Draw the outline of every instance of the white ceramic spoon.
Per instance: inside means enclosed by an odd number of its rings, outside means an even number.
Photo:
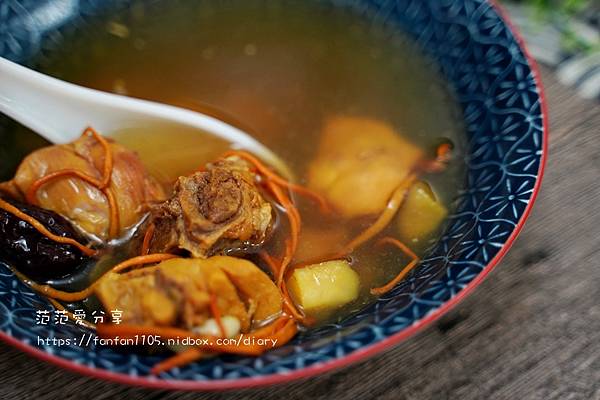
[[[132,128],[147,128],[157,126],[174,129],[178,127],[195,128],[207,134],[213,135],[232,143],[234,147],[247,150],[257,155],[287,177],[291,176],[283,163],[272,151],[243,131],[213,117],[192,111],[159,103],[122,96],[82,87],[47,76],[0,57],[0,111],[54,143],[65,143],[75,140],[87,126],[91,126],[103,134],[109,135],[114,132]]]

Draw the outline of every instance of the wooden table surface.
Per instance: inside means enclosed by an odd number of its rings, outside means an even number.
[[[179,393],[133,388],[80,376],[32,358],[4,344],[0,344],[0,399],[7,399],[168,399],[345,399],[362,399],[366,398],[397,399],[600,399],[600,260],[600,183],[600,105],[579,99],[573,91],[560,85],[549,70],[542,70],[551,117],[550,154],[542,190],[525,229],[500,265],[479,288],[442,320],[414,337],[382,355],[344,370],[316,378],[271,388],[219,393]]]

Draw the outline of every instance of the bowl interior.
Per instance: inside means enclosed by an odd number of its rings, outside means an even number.
[[[375,303],[338,324],[331,324],[298,336],[292,343],[257,358],[222,356],[161,374],[158,379],[205,382],[284,375],[334,362],[350,355],[364,353],[372,346],[398,341],[401,333],[419,324],[429,315],[435,314],[493,266],[517,232],[526,215],[539,182],[544,148],[544,118],[539,89],[529,62],[510,29],[487,0],[423,0],[369,1],[320,0],[338,7],[346,7],[372,21],[405,32],[415,40],[423,51],[434,60],[453,91],[462,109],[468,142],[466,189],[461,192],[456,211],[449,217],[443,235],[429,250],[426,257],[407,279]],[[0,332],[44,353],[93,369],[127,375],[134,381],[144,376],[161,357],[132,355],[93,343],[83,346],[78,343],[85,331],[70,325],[36,325],[36,310],[53,310],[52,306],[17,280],[7,268],[0,268]],[[67,7],[61,2],[3,2],[0,7],[0,39],[0,55],[26,64],[41,52],[52,52],[66,32],[83,28],[98,16],[132,7],[133,2],[125,0],[112,1],[72,0]],[[38,338],[68,338],[71,344],[61,346],[42,344]],[[11,125],[4,122],[0,127],[0,137]]]

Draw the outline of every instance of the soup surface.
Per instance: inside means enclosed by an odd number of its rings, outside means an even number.
[[[124,14],[106,16],[80,31],[65,36],[51,54],[35,60],[35,65],[45,73],[85,86],[181,106],[215,115],[246,130],[271,149],[287,163],[299,183],[306,184],[308,166],[314,159],[325,120],[337,116],[355,116],[383,122],[433,156],[436,146],[445,140],[454,143],[454,154],[461,154],[464,140],[460,114],[452,96],[433,64],[400,32],[374,25],[369,20],[350,11],[299,1],[228,1],[178,2],[178,8],[165,1],[149,6],[138,3]],[[151,173],[167,188],[181,175],[186,175],[218,157],[232,145],[197,132],[150,127],[116,132],[103,132],[139,154]],[[372,223],[373,219],[323,218],[309,200],[295,196],[303,221],[298,262],[333,253]],[[360,297],[332,314],[323,315],[320,321],[334,321],[374,300],[368,289],[381,285],[397,275],[409,259],[395,248],[367,245],[351,254],[352,266],[360,276]],[[457,155],[442,173],[423,174],[420,178],[428,182],[438,199],[451,211],[457,192],[464,186],[464,169]],[[15,157],[0,165],[0,181],[11,177],[21,156],[45,143],[22,128],[12,125],[0,151],[9,151]],[[118,259],[129,257],[126,245],[117,245],[111,255],[82,275],[56,284],[68,286],[98,275]],[[266,244],[269,251],[281,251],[283,243],[276,235]],[[420,257],[434,237],[427,241],[411,244]],[[397,224],[392,222],[385,231],[394,236]],[[279,209],[278,223],[285,221]]]

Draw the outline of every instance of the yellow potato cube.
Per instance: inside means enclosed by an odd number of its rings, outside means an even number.
[[[348,262],[341,260],[335,260],[312,265],[296,269],[288,280],[287,285],[292,296],[299,306],[308,314],[320,313],[334,309],[344,305],[354,300],[358,297],[360,284],[358,275],[351,267]]]
[[[398,213],[398,224],[400,237],[403,241],[417,243],[427,238],[435,232],[446,217],[448,212],[444,205],[440,203],[427,183],[421,181],[414,184],[409,191],[404,203]]]

